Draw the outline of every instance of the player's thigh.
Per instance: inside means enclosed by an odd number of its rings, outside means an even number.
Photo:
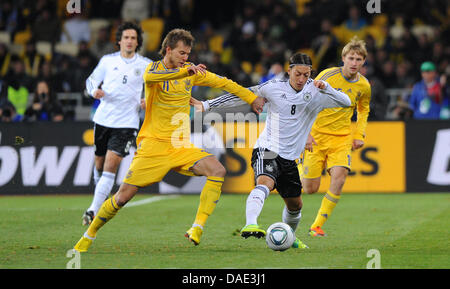
[[[145,139],[140,142],[139,150],[137,150],[126,175],[123,181],[125,183],[139,187],[144,187],[152,184],[161,181],[171,168],[172,168],[169,156],[169,144],[152,140]]]
[[[319,190],[321,181],[321,177],[316,178],[310,179],[306,178],[302,178],[301,180],[303,191],[304,192],[308,194],[316,193]]]
[[[282,198],[296,198],[300,197],[302,189],[302,183],[301,183],[297,165],[295,161],[289,160],[278,159],[278,163],[280,168],[280,173],[277,179],[277,183],[275,187]]]
[[[259,175],[256,179],[256,185],[265,185],[270,191],[274,189],[275,185],[275,181],[274,178],[268,175]]]
[[[332,149],[328,152],[327,159],[327,169],[330,173],[330,169],[334,167],[344,167],[351,171],[351,149],[352,147],[351,142],[351,138],[347,137],[336,137],[332,146],[331,145]]]
[[[172,149],[170,155],[169,160],[174,170],[181,174],[191,176],[224,176],[225,169],[215,156],[207,152],[203,149],[197,148],[192,144],[188,144],[190,145],[182,148],[176,148]],[[214,175],[219,174],[221,175]]]
[[[105,127],[98,124],[94,124],[94,148],[95,156],[101,157],[105,157],[108,147],[108,143],[110,135],[112,129],[110,128]]]
[[[322,149],[319,145],[314,148],[313,152],[305,151],[303,157],[300,162],[298,166],[299,173],[302,180],[305,179],[313,179],[320,178],[326,162],[327,161],[326,148]]]
[[[132,128],[114,128],[111,130],[111,134],[108,140],[107,149],[113,152],[122,158],[128,155],[131,148],[135,143],[137,134],[137,130]]]
[[[201,158],[194,166],[193,165],[191,171],[196,175],[209,176],[224,177],[226,173],[226,170],[224,166],[219,162],[215,156],[212,155]]]
[[[280,173],[280,169],[278,164],[276,160],[277,155],[269,150],[261,148],[255,148],[252,152],[251,163],[254,173],[255,184],[264,184],[271,190],[275,189]]]
[[[107,151],[103,166],[103,171],[114,173],[116,173],[119,166],[123,158],[122,156],[112,151],[108,150]]]

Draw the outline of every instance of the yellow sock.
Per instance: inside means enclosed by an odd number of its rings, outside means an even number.
[[[200,195],[200,201],[196,216],[194,223],[203,227],[205,224],[208,218],[213,212],[220,197],[221,192],[221,188],[224,181],[224,177],[208,177],[205,185],[204,186]]]
[[[322,200],[321,206],[314,222],[311,226],[311,228],[322,227],[323,225],[331,214],[336,205],[340,198],[340,195],[336,195],[332,193],[328,190]]]
[[[115,216],[118,211],[121,207],[117,205],[113,195],[113,197],[107,199],[102,205],[94,219],[90,225],[87,231],[87,235],[92,238],[95,238],[96,235],[98,230],[107,222]]]

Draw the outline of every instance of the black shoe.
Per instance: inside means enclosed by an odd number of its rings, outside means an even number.
[[[92,222],[95,216],[93,211],[86,211],[83,216],[82,219],[82,225],[85,226],[90,225]]]

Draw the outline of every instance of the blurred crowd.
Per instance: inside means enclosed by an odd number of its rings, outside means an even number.
[[[76,93],[81,95],[82,105],[93,106],[93,100],[85,92],[85,81],[102,56],[116,50],[115,31],[122,21],[131,20],[140,23],[144,31],[144,45],[140,53],[154,60],[161,58],[157,53],[164,34],[174,28],[180,27],[191,30],[197,41],[189,59],[195,63],[205,63],[210,71],[227,77],[247,87],[261,83],[271,78],[283,76],[289,55],[297,51],[308,53],[312,58],[316,74],[325,68],[341,65],[340,50],[355,35],[367,42],[368,58],[361,72],[372,83],[371,120],[449,119],[449,87],[447,80],[450,74],[449,55],[450,4],[447,0],[399,1],[378,0],[381,13],[368,13],[366,5],[368,1],[298,0],[254,0],[232,1],[182,0],[100,0],[92,1],[80,0],[70,1],[73,5],[69,7],[67,0],[2,0],[0,6],[0,121],[57,121],[77,119],[73,104],[58,95]],[[209,89],[197,88],[192,94],[201,99],[214,97],[223,92]],[[81,13],[75,13],[78,7]]]

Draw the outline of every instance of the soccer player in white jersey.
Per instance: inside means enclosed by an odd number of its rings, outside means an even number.
[[[97,66],[86,81],[86,88],[90,96],[101,100],[93,118],[94,126],[95,159],[94,174],[95,191],[93,201],[82,217],[83,226],[90,224],[104,201],[109,195],[114,184],[116,172],[123,158],[129,154],[129,150],[135,141],[139,127],[139,110],[145,107],[145,103],[141,98],[143,87],[143,73],[151,60],[142,56],[137,53],[141,46],[143,41],[141,28],[133,22],[125,22],[118,29],[116,35],[116,43],[120,49],[118,52],[106,55],[101,58]]]
[[[288,224],[295,232],[301,217],[302,200],[301,195],[302,186],[300,180],[296,160],[304,149],[311,128],[318,113],[325,108],[351,106],[351,101],[347,95],[334,89],[325,81],[311,79],[311,59],[307,54],[297,53],[290,57],[288,74],[289,78],[270,80],[258,86],[249,88],[259,97],[263,97],[268,105],[266,123],[265,127],[256,142],[251,159],[254,172],[256,185],[248,197],[246,205],[246,224],[241,231],[241,235],[245,238],[252,236],[259,238],[265,236],[266,232],[258,225],[257,220],[262,210],[265,200],[273,189],[277,189],[285,204],[282,215],[282,221]],[[190,103],[195,106],[197,110],[209,110],[214,108],[238,106],[244,103],[230,93],[217,98],[201,103],[193,98]],[[297,248],[308,247],[297,238],[292,247]]]

